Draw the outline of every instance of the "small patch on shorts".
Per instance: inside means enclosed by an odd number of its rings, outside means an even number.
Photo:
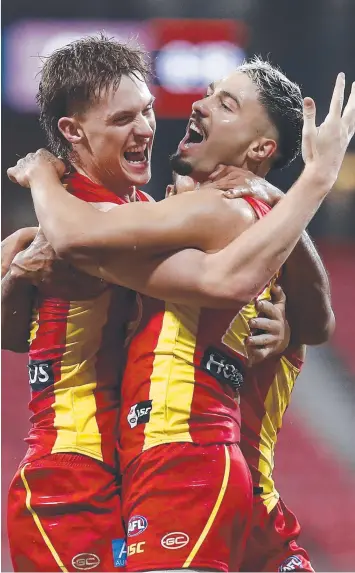
[[[291,572],[301,570],[304,568],[304,564],[302,556],[297,555],[293,555],[286,559],[280,566],[278,570],[280,572]]]
[[[124,539],[116,539],[112,540],[112,547],[114,566],[115,568],[125,567],[127,558],[127,547],[126,540]]]

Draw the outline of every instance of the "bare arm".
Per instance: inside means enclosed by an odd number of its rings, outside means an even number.
[[[329,280],[321,259],[316,249],[307,233],[303,233],[292,254],[285,265],[282,281],[287,297],[287,315],[291,328],[291,342],[296,346],[301,344],[314,345],[321,344],[327,341],[333,332],[335,325],[335,319],[331,304]]]
[[[282,283],[287,295],[287,316],[292,328],[292,344],[298,346],[302,344],[311,345],[321,344],[330,338],[335,326],[335,318],[332,309],[328,276],[321,259],[307,232],[303,232],[301,237],[283,268]],[[247,181],[251,188],[253,196],[263,200],[272,206],[276,205],[285,194],[265,180],[249,174]],[[242,187],[225,192],[225,196],[233,199],[242,197],[250,191]],[[227,168],[225,179],[233,175],[231,168]],[[223,178],[217,185],[224,184]]]
[[[133,257],[138,257],[137,262],[148,248],[150,255],[191,246],[201,251],[189,250],[189,255],[180,253],[170,258],[169,267],[162,260],[166,279],[164,293],[160,285],[158,294],[148,291],[162,279],[162,267],[157,266],[152,276],[141,290],[160,297],[177,282],[182,297],[203,296],[205,304],[213,299],[228,306],[242,305],[253,299],[278,270],[292,251],[302,232],[328,192],[331,185],[312,168],[307,168],[289,192],[268,215],[249,228],[219,253],[205,254],[201,249],[208,250],[212,245],[206,244],[204,228],[210,229],[213,236],[213,226],[219,225],[215,218],[221,201],[220,192],[205,191],[203,196],[197,192],[186,193],[155,204],[147,203],[125,205],[106,213],[99,212],[89,205],[68,194],[58,181],[54,170],[37,170],[32,182],[32,191],[37,215],[49,240],[60,255],[68,258],[76,265],[111,282],[137,288],[136,282],[128,283],[126,266],[128,253],[132,266]],[[197,276],[191,285],[191,273]]]

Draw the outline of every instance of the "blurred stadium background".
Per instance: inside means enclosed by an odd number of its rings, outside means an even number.
[[[182,136],[192,101],[198,97],[210,81],[222,76],[246,57],[259,53],[282,67],[289,77],[300,83],[305,94],[315,98],[320,120],[324,118],[337,71],[345,71],[349,82],[355,79],[355,0],[299,0],[295,2],[280,0],[221,0],[214,2],[199,0],[101,0],[97,2],[85,0],[50,2],[43,0],[6,0],[3,6],[2,64],[3,68],[3,149],[2,233],[3,238],[19,227],[36,223],[29,194],[8,183],[5,170],[21,156],[45,145],[37,120],[35,97],[41,56],[74,39],[103,30],[120,40],[135,36],[152,53],[156,76],[153,89],[157,98],[158,129],[153,157],[153,178],[147,190],[158,199],[163,197],[166,184],[170,182],[169,154],[173,152]],[[331,278],[334,307],[337,319],[336,332],[330,344],[309,351],[305,369],[298,382],[279,442],[276,455],[276,483],[285,501],[297,515],[303,526],[302,542],[308,547],[317,571],[355,571],[355,351],[355,143],[353,141],[334,191],[324,204],[311,225],[310,231],[321,251]],[[25,450],[23,439],[28,428],[26,357],[4,352],[3,356],[2,417],[2,571],[11,571],[6,536],[5,509],[8,484]],[[301,161],[272,177],[273,182],[286,190],[297,176],[302,166]]]

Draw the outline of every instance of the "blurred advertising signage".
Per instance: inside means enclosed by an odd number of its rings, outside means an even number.
[[[247,42],[247,28],[243,22],[232,20],[213,20],[207,19],[193,20],[181,19],[172,20],[158,19],[150,21],[150,30],[156,46],[153,58],[155,73],[155,80],[156,112],[158,117],[175,118],[183,118],[190,115],[192,103],[206,92],[206,88],[210,83],[219,79],[233,70],[242,62],[245,57],[244,49]]]
[[[4,52],[4,76],[3,87],[6,103],[17,111],[28,112],[37,112],[37,107],[35,99],[38,88],[39,74],[43,59],[57,49],[73,41],[89,35],[96,35],[101,32],[120,41],[131,40],[133,44],[137,40],[149,51],[153,49],[149,36],[146,32],[146,26],[138,21],[72,20],[21,20],[8,27],[4,34],[5,47]]]
[[[74,40],[103,31],[109,36],[121,41],[137,42],[151,53],[154,71],[152,90],[156,98],[156,111],[158,117],[173,118],[189,117],[192,103],[205,93],[206,88],[211,82],[219,79],[234,69],[245,57],[244,49],[247,39],[247,30],[244,23],[232,20],[220,20],[155,19],[146,21],[54,20],[24,20],[16,22],[7,28],[4,33],[4,72],[3,91],[6,103],[19,112],[37,112],[35,97],[38,89],[39,75],[43,59],[55,50]]]

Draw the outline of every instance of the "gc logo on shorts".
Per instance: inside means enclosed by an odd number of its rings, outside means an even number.
[[[165,535],[161,540],[161,545],[166,549],[179,549],[187,545],[190,541],[189,537],[186,533],[182,532],[172,532]]]

